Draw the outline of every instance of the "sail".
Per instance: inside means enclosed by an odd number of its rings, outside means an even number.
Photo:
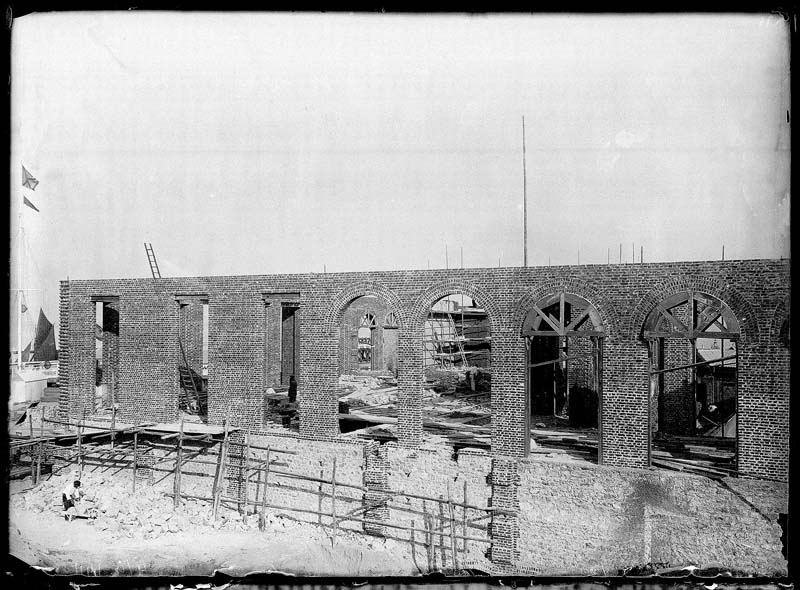
[[[33,361],[52,361],[57,359],[57,354],[55,340],[54,326],[47,318],[42,310],[40,310],[34,341],[34,346]]]
[[[30,341],[22,352],[22,358],[21,362],[25,363],[30,361],[32,356],[31,351],[31,343]]]

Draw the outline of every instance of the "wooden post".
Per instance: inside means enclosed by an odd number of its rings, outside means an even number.
[[[336,518],[336,472],[337,460],[334,456],[333,461],[331,481],[332,491],[331,510],[332,520],[334,528],[338,528],[338,524]]]
[[[266,513],[267,495],[268,479],[270,467],[270,448],[268,445],[267,449],[263,492],[259,517],[259,530],[264,531],[266,526]]]
[[[220,451],[217,476],[214,489],[213,511],[214,519],[217,520],[221,500],[222,490],[225,478],[225,467],[228,443],[228,423],[226,418],[224,425],[224,437]]]
[[[416,566],[416,558],[415,535],[415,520],[410,520],[411,528],[411,546],[412,558]]]
[[[246,446],[245,446],[244,469],[244,498],[243,521],[246,525],[247,520],[249,501],[249,486],[250,464],[250,449],[249,434],[245,434],[245,440]]]
[[[133,464],[132,487],[133,493],[135,496],[136,488],[136,481],[138,461],[138,431],[134,432],[133,449]]]
[[[456,543],[455,536],[455,513],[450,491],[449,483],[447,486],[448,500],[449,523],[451,551],[452,555],[454,569],[458,569],[458,564]]]
[[[437,527],[439,534],[439,549],[442,569],[444,569],[446,562],[444,534],[444,511],[442,498],[440,495],[439,502],[437,502],[439,510]]]
[[[432,516],[427,509],[427,502],[423,500],[423,521],[425,529],[426,539],[426,548],[429,570],[433,571],[435,568],[435,552],[432,520],[433,520]]]
[[[82,474],[83,465],[82,460],[82,434],[79,426],[77,444],[78,442],[78,450],[77,463],[79,471],[79,474]]]
[[[178,441],[176,448],[176,456],[174,482],[174,507],[176,508],[180,505],[181,485],[181,467],[183,451],[183,441],[184,421],[182,417],[180,424]]]
[[[257,467],[256,491],[254,501],[255,505],[259,505],[260,501],[261,486],[262,474],[262,467]],[[257,513],[256,509],[253,511]]]
[[[40,438],[44,438],[44,409],[42,406],[41,410],[40,429],[39,428],[40,434]]]
[[[40,480],[41,474],[41,467],[43,455],[43,447],[44,443],[42,439],[39,443],[38,454],[36,472],[36,483],[38,484]]]
[[[29,430],[29,437],[32,441],[34,439],[33,430],[32,418],[33,414],[33,408],[28,408],[27,412],[28,416]]]
[[[468,502],[467,487],[467,483],[466,478],[463,485],[463,503],[464,505],[462,509],[462,536],[464,537],[463,542],[463,552],[466,556],[467,551],[466,526],[467,518],[466,514]]]
[[[322,522],[322,515],[323,493],[323,486],[322,481],[320,481],[318,485],[318,522],[321,526]],[[324,478],[324,468],[321,468],[319,478],[321,480]]]

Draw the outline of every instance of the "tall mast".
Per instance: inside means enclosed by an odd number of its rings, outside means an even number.
[[[22,205],[18,205],[20,206],[18,226],[19,224],[18,256],[18,289],[17,314],[17,348],[18,352],[17,359],[17,365],[20,370],[22,366],[22,320],[23,272],[22,265],[23,257],[22,253],[23,245],[23,236],[22,215],[23,217]]]
[[[523,141],[522,145],[523,149],[523,226],[524,254],[524,266],[528,267],[527,242],[527,193],[526,170],[526,157],[525,132],[524,115],[522,118],[522,137]]]

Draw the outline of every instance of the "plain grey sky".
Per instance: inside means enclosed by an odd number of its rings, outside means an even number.
[[[142,242],[152,242],[164,276],[272,273],[444,268],[446,244],[451,268],[460,265],[460,248],[467,267],[522,265],[522,116],[526,122],[529,265],[576,264],[592,264],[618,261],[620,242],[625,262],[643,246],[645,261],[719,259],[724,243],[726,258],[773,258],[789,256],[789,51],[787,22],[777,16],[470,16],[107,12],[28,15],[14,21],[12,36],[12,232],[25,194],[41,211],[22,208],[27,243],[26,285],[43,284],[45,313],[57,320],[59,279],[150,276]],[[20,163],[41,182],[35,191],[21,189]],[[35,292],[25,295],[30,307],[40,305]]]

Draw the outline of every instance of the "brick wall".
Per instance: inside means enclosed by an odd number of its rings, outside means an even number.
[[[69,293],[69,281],[60,281],[59,292],[59,315],[60,319],[58,353],[59,364],[58,369],[58,381],[60,390],[59,397],[59,420],[66,422],[69,418],[70,413],[69,374],[69,338],[70,332],[69,309],[70,302]]]
[[[733,261],[580,266],[221,277],[72,281],[62,293],[69,300],[61,332],[66,332],[68,361],[64,371],[72,415],[80,415],[84,401],[93,396],[93,323],[91,297],[101,295],[117,296],[120,302],[120,413],[130,420],[174,420],[177,408],[177,339],[180,315],[174,295],[189,292],[208,294],[209,302],[209,421],[220,424],[229,406],[233,422],[251,430],[260,426],[264,388],[275,375],[275,351],[280,343],[269,324],[281,321],[278,309],[265,306],[266,293],[295,293],[299,295],[300,359],[299,391],[300,433],[306,439],[332,440],[338,436],[336,388],[338,375],[342,317],[351,301],[365,295],[376,295],[397,318],[399,443],[406,448],[418,448],[424,439],[421,426],[422,330],[430,304],[451,293],[463,293],[475,299],[488,313],[492,338],[492,367],[493,455],[522,458],[528,445],[525,382],[525,347],[519,331],[532,302],[563,289],[585,299],[596,308],[604,325],[601,409],[601,463],[644,468],[649,462],[650,430],[649,350],[640,335],[645,319],[659,301],[689,288],[717,297],[733,310],[741,327],[739,371],[740,420],[738,443],[740,470],[749,476],[785,479],[788,472],[788,351],[777,346],[772,333],[780,333],[779,307],[788,308],[790,262],[783,260]]]

